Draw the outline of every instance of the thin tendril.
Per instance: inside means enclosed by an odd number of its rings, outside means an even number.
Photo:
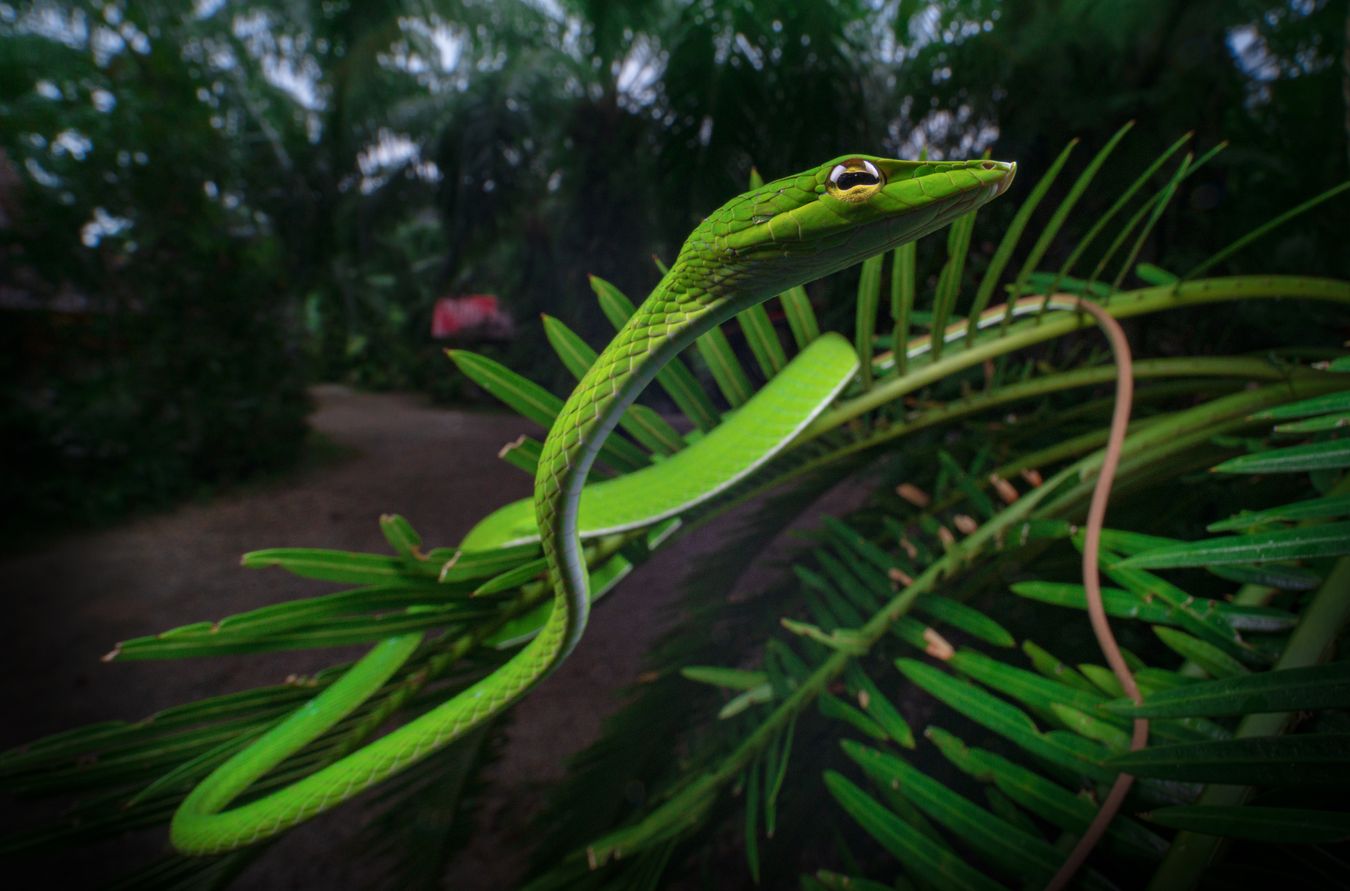
[[[1100,306],[1080,298],[1075,301],[1075,308],[1092,315],[1110,343],[1117,369],[1116,396],[1111,424],[1102,464],[1090,504],[1084,538],[1082,569],[1090,622],[1102,653],[1127,696],[1136,704],[1142,703],[1141,694],[1111,630],[1103,604],[1098,567],[1100,540],[1111,488],[1119,462],[1130,415],[1133,394],[1132,361],[1128,341],[1119,323]],[[1095,818],[1048,885],[1045,891],[1062,891],[1089,856],[1119,810],[1133,782],[1133,775],[1120,773]],[[1135,718],[1130,746],[1132,752],[1144,748],[1148,737],[1148,720]]]

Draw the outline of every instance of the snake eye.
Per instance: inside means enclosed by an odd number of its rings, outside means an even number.
[[[871,196],[884,182],[882,175],[875,165],[864,159],[853,159],[837,165],[831,170],[828,179],[828,189],[831,194],[840,199],[851,201],[861,201]]]

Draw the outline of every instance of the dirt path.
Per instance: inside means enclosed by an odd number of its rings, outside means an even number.
[[[365,394],[329,385],[317,389],[312,426],[354,455],[280,483],[182,508],[104,532],[67,538],[40,551],[0,562],[13,629],[3,686],[6,712],[14,717],[0,724],[0,748],[90,721],[137,718],[190,699],[280,681],[291,673],[312,671],[343,657],[328,651],[249,656],[174,663],[100,663],[99,657],[122,639],[331,589],[276,572],[240,569],[239,554],[265,546],[307,546],[386,551],[377,523],[381,512],[402,512],[431,546],[455,543],[487,510],[530,493],[530,480],[494,457],[500,446],[523,432],[540,433],[513,416],[439,409],[414,396]],[[545,788],[562,775],[565,758],[596,739],[603,717],[618,705],[618,693],[638,674],[642,654],[660,630],[661,609],[673,600],[684,565],[718,542],[715,524],[689,537],[640,568],[625,584],[622,608],[598,608],[580,648],[513,713],[504,755],[492,768],[476,835],[446,877],[451,888],[507,888],[523,864],[529,817],[539,809]],[[367,888],[346,844],[364,822],[360,804],[344,807],[288,834],[245,875],[241,888]],[[112,864],[166,850],[162,831],[97,849],[65,852],[50,867],[80,885],[111,878]]]

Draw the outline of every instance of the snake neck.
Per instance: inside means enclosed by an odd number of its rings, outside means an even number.
[[[627,409],[659,371],[692,341],[744,307],[750,299],[727,294],[728,279],[711,277],[683,262],[677,262],[630,318],[582,378],[556,418],[543,447],[535,480],[536,515],[555,603],[548,627],[559,639],[555,665],[568,654],[583,632],[589,612],[588,574],[578,535],[578,508],[585,481],[603,443]]]

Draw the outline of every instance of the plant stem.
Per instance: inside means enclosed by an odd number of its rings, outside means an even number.
[[[970,345],[962,351],[948,354],[942,359],[914,369],[909,374],[880,382],[870,390],[825,412],[803,431],[795,444],[807,442],[855,418],[927,385],[990,359],[1091,326],[1091,322],[1076,313],[1062,313],[1052,318],[1037,317],[1010,326],[1003,336]],[[1350,304],[1350,282],[1332,279],[1285,276],[1208,278],[1180,286],[1170,285],[1124,292],[1113,297],[1107,309],[1115,318],[1120,319],[1171,309],[1238,300],[1280,298],[1316,299]]]

